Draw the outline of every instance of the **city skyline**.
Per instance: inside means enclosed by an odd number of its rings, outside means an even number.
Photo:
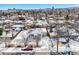
[[[0,10],[13,9],[13,8],[18,9],[38,9],[42,8],[40,9],[49,8],[53,8],[51,7],[58,8],[62,8],[75,7],[79,7],[79,4],[0,4]]]

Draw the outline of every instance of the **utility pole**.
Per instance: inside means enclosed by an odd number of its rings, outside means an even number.
[[[56,34],[57,44],[57,54],[58,56],[59,48],[59,42],[60,34],[58,28],[57,19],[56,21],[56,32],[57,36]]]
[[[57,43],[57,55],[58,55],[59,43],[59,38],[60,36],[57,30],[57,37],[56,35]]]
[[[59,43],[59,39],[57,37],[57,53],[58,55],[58,51],[59,45],[58,47]]]

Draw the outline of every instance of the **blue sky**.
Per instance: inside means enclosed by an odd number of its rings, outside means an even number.
[[[79,7],[79,4],[0,4],[0,9],[5,10],[6,9],[10,9],[14,8],[19,9],[33,9],[46,8],[51,8],[53,6],[56,8],[60,8],[73,7]]]

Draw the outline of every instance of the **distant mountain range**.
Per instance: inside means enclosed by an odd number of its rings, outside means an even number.
[[[53,8],[49,8],[41,9],[42,8],[38,9],[28,9],[30,12],[31,10],[38,11],[47,11],[60,12],[79,12],[79,7],[74,7],[62,8],[57,8],[51,7]],[[23,9],[17,9],[13,8],[13,9],[4,10],[0,10],[1,11],[26,11]],[[27,9],[26,8],[26,10],[27,10]]]

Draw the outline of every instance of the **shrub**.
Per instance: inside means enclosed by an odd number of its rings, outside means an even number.
[[[3,31],[2,27],[1,29],[0,27],[0,35],[2,35]]]

